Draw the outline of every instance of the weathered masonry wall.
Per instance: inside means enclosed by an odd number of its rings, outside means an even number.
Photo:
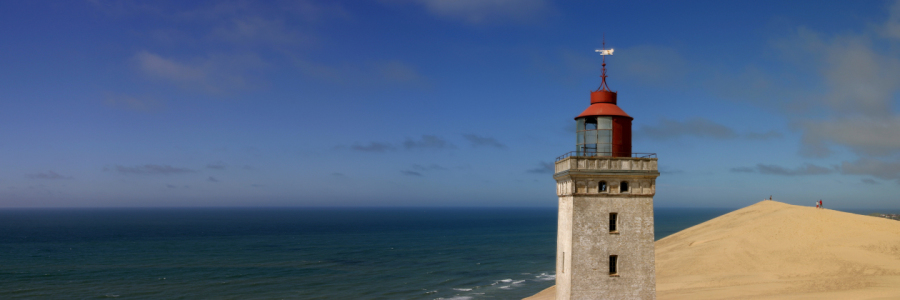
[[[653,201],[651,197],[628,198],[615,197],[575,196],[573,200],[571,283],[571,297],[562,299],[584,300],[593,299],[655,299],[655,266]],[[610,234],[608,221],[610,212],[618,213],[619,219],[616,234]],[[609,276],[609,255],[618,255],[618,276]]]

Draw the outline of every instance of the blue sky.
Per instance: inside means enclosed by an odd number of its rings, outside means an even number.
[[[619,105],[634,118],[634,151],[658,153],[662,174],[657,183],[657,207],[741,207],[773,195],[776,200],[805,205],[822,198],[828,207],[898,209],[900,186],[900,3],[880,1],[693,1],[689,2],[493,0],[386,0],[382,1],[8,1],[0,3],[0,207],[283,206],[556,206],[555,187],[549,167],[556,157],[574,149],[574,117],[589,105],[589,92],[599,86],[600,58],[594,52],[604,40],[617,52],[608,59],[609,87],[619,92]]]

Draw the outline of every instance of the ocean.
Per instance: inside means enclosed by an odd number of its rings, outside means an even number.
[[[0,209],[0,299],[84,299],[107,298],[140,299],[522,299],[554,284],[554,271],[557,216],[556,208],[156,208],[148,209]],[[656,208],[655,215],[657,239],[726,213],[727,209]]]

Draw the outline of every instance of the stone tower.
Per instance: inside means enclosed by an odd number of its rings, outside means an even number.
[[[617,106],[617,93],[610,90],[606,83],[605,55],[604,58],[601,86],[591,93],[590,106],[576,118],[576,150],[556,158],[554,178],[557,182],[559,202],[556,281],[557,300],[616,299],[656,299],[653,197],[655,193],[655,180],[659,176],[656,154],[631,153],[631,117]],[[612,50],[597,50],[604,55],[612,54]]]

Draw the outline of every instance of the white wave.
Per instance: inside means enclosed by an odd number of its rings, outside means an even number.
[[[556,275],[552,274],[542,273],[539,275],[535,276],[537,281],[547,281],[554,280],[556,279]]]
[[[446,298],[440,297],[442,298],[437,298],[434,300],[468,300],[473,299],[473,297],[465,296],[455,296],[450,298]]]
[[[471,291],[474,289],[470,288],[453,288],[453,290],[460,291]]]
[[[506,282],[504,283],[508,282],[512,282],[514,280],[510,279],[502,279],[504,280],[499,280],[499,282]]]
[[[512,281],[512,283],[513,285],[520,284],[526,281],[524,280],[519,280],[515,281]]]
[[[501,286],[498,288],[503,289],[511,289],[511,286],[507,285],[508,286]]]

